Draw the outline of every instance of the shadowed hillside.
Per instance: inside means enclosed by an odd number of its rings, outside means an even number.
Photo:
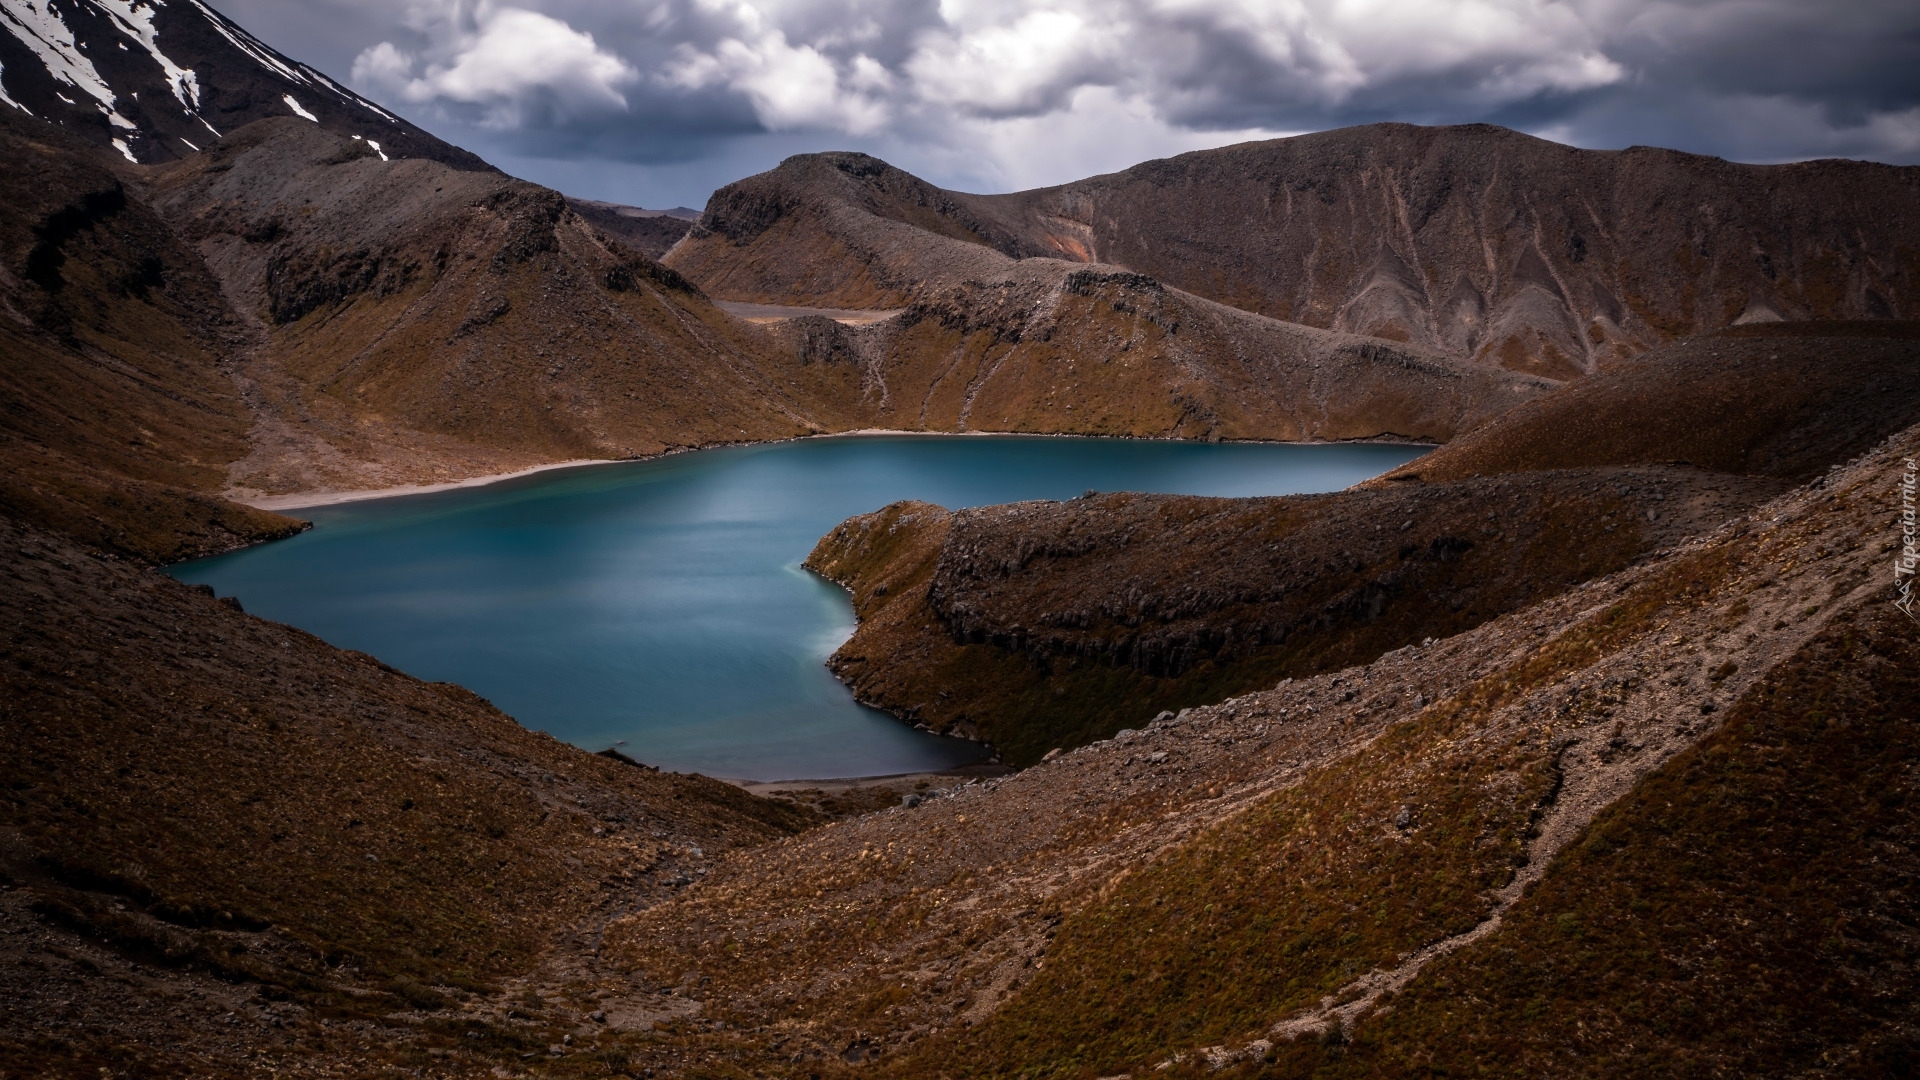
[[[1858,323],[1775,323],[1737,327],[1662,350],[1577,383],[1507,414],[1501,421],[1371,483],[1376,486],[1418,479],[1433,481],[1538,469],[1657,464],[1678,461],[1718,471],[1804,480],[1870,446],[1887,433],[1920,420],[1920,398],[1913,391],[1920,374],[1920,323],[1886,321]]]
[[[167,577],[11,521],[0,520],[8,580],[0,595],[7,661],[0,671],[0,718],[10,750],[0,762],[0,958],[0,1069],[11,1075],[256,1075],[263,1067],[322,1073],[339,1061],[415,1063],[449,1045],[496,1063],[544,1047],[584,1020],[578,942],[611,915],[680,888],[726,851],[794,831],[812,818],[706,778],[664,774],[582,751],[526,730],[463,688],[422,682],[288,627],[254,618]]]
[[[248,454],[251,416],[228,372],[238,332],[217,281],[200,260],[126,185],[107,156],[55,130],[0,109],[0,145],[7,163],[0,175],[0,395],[0,511],[45,523],[104,548],[152,559],[180,559],[293,532],[296,522],[211,498],[225,484],[227,466]]]

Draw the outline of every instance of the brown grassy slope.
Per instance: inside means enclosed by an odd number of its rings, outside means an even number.
[[[1920,763],[1920,659],[1912,623],[1887,603],[1849,611],[1738,705],[1722,731],[1669,763],[1592,824],[1492,938],[1439,963],[1395,1000],[1393,1012],[1356,1028],[1346,1046],[1291,1046],[1262,1076],[1908,1075],[1917,1063],[1914,900],[1919,832],[1912,778]]]
[[[20,118],[10,110],[0,122],[0,346],[0,509],[54,525],[95,544],[146,558],[175,560],[289,532],[294,522],[198,495],[223,486],[226,466],[247,453],[248,411],[221,364],[233,347],[230,313],[207,267],[125,186],[124,170],[105,155],[50,127]]]
[[[1055,747],[1078,746],[1145,723],[1161,711],[1208,703],[1274,683],[1358,664],[1424,638],[1446,637],[1627,565],[1690,534],[1701,533],[1782,489],[1782,484],[1679,470],[1558,471],[1519,482],[1494,479],[1329,495],[1237,500],[1123,494],[961,511],[908,503],[848,522],[820,542],[807,566],[852,589],[860,627],[828,663],[862,700],[937,730],[957,730],[992,743],[1009,763],[1028,766]]]
[[[1679,460],[1716,471],[1805,479],[1864,450],[1888,434],[1920,420],[1920,325],[1908,321],[1846,324],[1786,323],[1740,327],[1659,350],[1512,410],[1498,424],[1470,434],[1372,483],[1377,485],[1415,477],[1431,481],[1540,469],[1654,464]]]
[[[235,485],[271,492],[318,486],[366,486],[570,458],[617,458],[694,445],[790,436],[849,423],[829,403],[854,397],[829,369],[803,367],[773,350],[762,333],[719,312],[682,279],[587,226],[557,193],[492,173],[459,172],[425,160],[382,162],[362,145],[295,120],[263,121],[233,133],[206,153],[155,172],[145,188],[162,214],[204,253],[238,308],[259,321],[266,339],[242,375],[262,389],[265,419],[305,437],[311,445],[243,465]],[[330,454],[346,462],[329,475]]]
[[[1286,320],[1419,343],[1561,377],[1678,337],[1719,329],[1742,317],[1805,319],[1913,318],[1920,314],[1920,169],[1836,160],[1759,167],[1642,146],[1618,152],[1578,150],[1488,125],[1432,128],[1379,124],[1185,154],[1055,188],[980,199],[977,208],[1026,243],[1133,269],[1193,293]]]
[[[739,301],[846,308],[905,307],[903,314],[870,327],[851,328],[821,320],[799,320],[780,331],[801,362],[843,366],[861,372],[859,405],[868,422],[893,428],[1296,440],[1392,436],[1443,441],[1551,385],[1449,357],[1440,352],[1288,325],[1207,301],[1132,272],[1040,256],[965,210],[974,197],[945,193],[863,154],[806,155],[717,192],[695,231],[667,259],[714,296]]]
[[[995,277],[932,288],[892,319],[858,329],[816,318],[788,323],[780,331],[804,362],[853,366],[861,372],[862,412],[876,425],[913,430],[976,430],[1221,439],[1334,440],[1380,436],[1445,441],[1553,385],[1406,347],[1278,323],[1170,290],[1141,275],[1050,260],[1002,261]]]
[[[61,931],[52,953],[102,954],[87,964],[1,963],[0,1061],[10,1074],[152,1046],[170,1075],[201,1054],[222,1074],[238,1074],[254,1048],[289,1055],[301,1071],[352,1049],[315,1045],[248,1009],[236,1028],[194,1003],[164,1004],[211,975],[288,1005],[309,1033],[329,1014],[360,1026],[357,1041],[386,1045],[418,1039],[425,1016],[382,1027],[385,1013],[451,1008],[439,986],[481,993],[482,1013],[449,1023],[506,1022],[498,982],[522,976],[597,915],[654,901],[711,857],[796,830],[804,816],[707,778],[662,774],[589,754],[523,728],[462,688],[421,682],[291,629],[244,615],[175,581],[12,522],[0,521],[0,624],[7,638],[0,673],[0,871],[9,917],[24,918],[22,933]],[[156,1026],[155,1006],[178,1014],[179,1031]],[[545,1007],[523,1007],[531,1022],[551,1026]],[[522,1048],[507,1036],[493,1051]]]
[[[1292,681],[1083,748],[1016,775],[744,853],[686,895],[615,926],[608,953],[646,979],[681,978],[728,1026],[702,1032],[702,1054],[682,1064],[782,1074],[853,1075],[856,1057],[885,1076],[1146,1076],[1164,1059],[1231,1062],[1297,1033],[1318,1045],[1329,1022],[1365,1028],[1388,987],[1416,987],[1434,956],[1463,955],[1505,920],[1593,818],[1718,727],[1770,675],[1861,603],[1884,604],[1885,485],[1920,437],[1912,430],[1816,486],[1794,490],[1711,536],[1424,648],[1399,649],[1364,666]],[[1557,958],[1597,971],[1638,963],[1630,945],[1605,942],[1590,958],[1578,942],[1552,944]],[[1809,1037],[1839,1054],[1855,1045],[1848,1029],[1828,1028]],[[1769,1024],[1764,1009],[1737,1005],[1722,1015],[1743,1025]],[[1833,856],[1857,874],[1874,854],[1842,846]],[[1768,968],[1747,975],[1774,983],[1787,970]]]

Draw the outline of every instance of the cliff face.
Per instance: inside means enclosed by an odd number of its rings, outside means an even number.
[[[914,254],[912,230],[960,241],[948,273],[970,277],[982,253],[1106,263],[1150,276],[1171,287],[1285,321],[1391,339],[1556,378],[1574,377],[1662,342],[1747,320],[1913,318],[1920,295],[1920,169],[1841,161],[1750,167],[1666,150],[1581,151],[1489,126],[1430,128],[1384,124],[1193,153],[1054,188],[995,197],[944,192],[863,155],[813,155],[719,191],[674,264],[725,298],[797,303],[798,296],[834,296],[834,306],[899,306],[922,280],[941,280],[939,261]]]

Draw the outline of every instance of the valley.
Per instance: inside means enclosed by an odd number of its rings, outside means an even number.
[[[946,190],[861,152],[805,153],[719,189],[699,213],[588,200],[513,178],[270,46],[197,0],[0,0],[0,896],[0,1076],[1113,1077],[1904,1075],[1920,1057],[1914,977],[1920,645],[1902,607],[1902,493],[1920,449],[1920,168],[1833,159],[1763,167],[1661,149],[1579,150],[1495,126],[1373,124],[1184,154],[1061,185],[987,196]],[[671,652],[710,629],[719,654],[774,626],[775,578],[855,621],[826,664],[783,636],[769,659],[902,744],[963,735],[1002,764],[912,760],[837,772],[833,733],[727,783],[603,733],[544,735],[594,696],[661,709],[669,691],[607,674],[670,663],[697,708],[753,681]],[[565,660],[495,702],[444,674],[333,644],[174,566],[221,554],[271,583],[343,522],[468,506],[475,549],[406,530],[385,601],[511,616],[521,653]],[[612,637],[576,611],[528,615],[542,566],[575,566],[595,602],[673,595],[728,546],[694,529],[669,550],[630,546],[661,514],[607,510],[620,550],[552,532],[586,505],[521,495],[694,473],[725,457],[801,464],[683,504],[767,548],[727,619],[706,600],[646,610],[650,643],[591,670],[569,664]],[[1146,468],[1055,475],[1014,436],[1099,436],[1098,453],[1198,461],[1192,482],[1141,493]],[[1233,488],[1233,461],[1367,454],[1399,454],[1330,484]],[[943,489],[871,479],[952,442],[988,458]],[[582,461],[620,462],[396,503],[319,504]],[[396,652],[432,635],[390,616]]]

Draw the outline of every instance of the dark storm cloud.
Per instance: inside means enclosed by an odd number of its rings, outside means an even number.
[[[1761,162],[1832,154],[1920,162],[1920,5],[1854,1],[1704,0],[838,0],[421,0],[398,6],[366,0],[224,0],[223,7],[285,50],[350,78],[359,89],[456,139],[552,182],[563,176],[609,178],[630,162],[636,177],[669,177],[681,201],[796,149],[856,145],[955,185],[1001,188],[1068,179],[1146,157],[1251,137],[1384,119],[1432,123],[1490,120],[1588,147],[1657,144]]]

